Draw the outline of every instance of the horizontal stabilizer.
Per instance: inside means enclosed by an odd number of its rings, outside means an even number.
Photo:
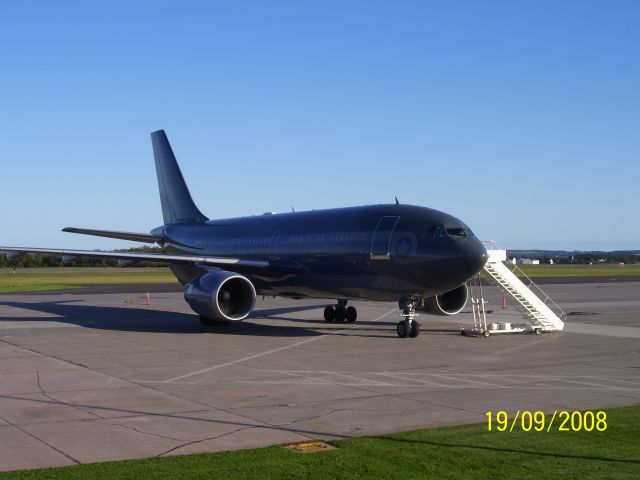
[[[70,233],[75,233],[96,236],[126,240],[147,243],[157,243],[162,246],[165,240],[163,236],[141,233],[115,231],[92,229],[86,229],[70,227],[66,227],[62,231]]]

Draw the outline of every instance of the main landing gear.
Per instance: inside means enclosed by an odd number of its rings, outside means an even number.
[[[345,321],[351,322],[355,322],[357,318],[357,310],[352,306],[346,307],[348,300],[344,299],[339,299],[335,307],[331,306],[327,306],[324,310],[324,318],[326,322],[330,323],[334,321],[340,323]]]
[[[418,299],[413,297],[408,299],[402,299],[399,303],[399,305],[402,310],[402,315],[404,319],[397,323],[397,333],[400,338],[414,338],[418,336],[420,332],[420,325],[414,318],[416,315],[415,311]]]
[[[401,316],[404,317],[397,325],[397,333],[400,338],[416,338],[420,333],[420,325],[416,319],[416,308],[419,298],[415,297],[404,297],[399,300],[399,307],[402,311]],[[357,318],[357,310],[352,306],[347,307],[347,299],[338,299],[336,306],[327,306],[324,310],[324,320],[329,323],[336,322],[355,322]]]

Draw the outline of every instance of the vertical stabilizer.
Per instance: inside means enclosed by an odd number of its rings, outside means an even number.
[[[197,222],[205,222],[207,218],[199,210],[193,201],[185,182],[167,137],[163,129],[151,133],[152,142],[164,223],[167,224],[186,221]]]

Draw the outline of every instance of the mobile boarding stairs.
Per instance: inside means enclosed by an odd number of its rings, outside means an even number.
[[[487,325],[485,306],[486,302],[483,297],[480,275],[470,282],[474,325],[472,331],[487,337],[491,334],[500,333],[517,333],[529,331],[538,334],[545,332],[562,331],[564,327],[564,321],[567,315],[547,294],[518,268],[515,264],[510,267],[505,265],[506,257],[506,250],[488,249],[488,260],[484,267],[484,276],[505,294],[510,296],[515,301],[515,305],[529,325],[513,326],[509,323],[492,323]],[[518,270],[524,281],[515,274],[513,270]],[[467,329],[462,327],[460,331],[463,335],[467,333]]]

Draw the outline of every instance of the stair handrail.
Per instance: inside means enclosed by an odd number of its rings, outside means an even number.
[[[536,288],[544,298],[539,297],[545,305],[549,306],[548,302],[557,310],[553,312],[555,313],[562,322],[567,318],[567,313],[538,285],[516,264],[512,263],[511,271],[515,273],[516,269],[520,276],[524,277],[530,284],[526,286],[531,289],[532,286]],[[492,249],[499,249],[497,242],[494,240],[483,240],[482,243],[490,245]],[[511,263],[508,259],[507,262]]]
[[[545,298],[539,297],[545,305],[549,306],[548,301],[556,310],[555,314],[563,321],[567,318],[567,314],[552,298],[521,269],[517,264],[512,264],[511,272],[517,271],[519,275],[525,278],[529,283],[528,288],[534,287]]]

